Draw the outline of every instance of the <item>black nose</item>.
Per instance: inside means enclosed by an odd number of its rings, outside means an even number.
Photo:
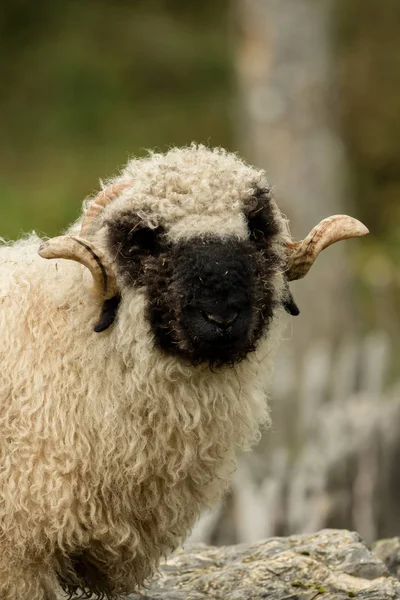
[[[227,314],[219,314],[215,312],[207,312],[203,312],[205,318],[210,322],[214,324],[223,329],[226,329],[232,325],[236,320],[238,316],[239,312],[237,311],[233,311]]]

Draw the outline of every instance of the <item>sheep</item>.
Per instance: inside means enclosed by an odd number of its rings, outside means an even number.
[[[272,368],[272,356],[282,334],[286,313],[299,314],[287,282],[305,276],[320,251],[337,240],[364,235],[368,231],[360,222],[345,216],[332,217],[319,224],[303,242],[292,242],[286,221],[275,202],[264,172],[250,166],[228,151],[195,145],[133,160],[94,197],[84,201],[82,214],[63,236],[44,241],[33,234],[14,243],[4,243],[0,250],[0,320],[2,333],[0,396],[0,597],[4,600],[54,600],[61,587],[67,594],[113,598],[136,591],[152,576],[160,560],[184,541],[203,508],[214,505],[228,487],[235,465],[235,450],[250,448],[259,438],[261,426],[269,423],[266,391]]]

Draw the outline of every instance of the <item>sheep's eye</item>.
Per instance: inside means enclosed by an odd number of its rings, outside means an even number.
[[[152,228],[145,225],[142,220],[131,213],[127,213],[120,216],[118,220],[108,222],[108,234],[107,238],[110,254],[114,257],[118,270],[127,283],[134,285],[144,285],[144,276],[146,269],[152,261],[152,257],[158,256],[163,250],[165,246],[165,229],[161,226]]]
[[[159,253],[161,249],[161,243],[164,231],[163,227],[159,226],[155,228],[151,228],[147,226],[138,218],[136,219],[131,213],[123,216],[119,220],[108,223],[108,239],[110,247],[114,252],[118,256],[126,259],[130,259],[135,256],[150,255],[155,255]]]
[[[277,234],[279,232],[279,228],[274,218],[270,204],[270,198],[267,192],[263,190],[258,190],[253,197],[254,203],[247,215],[246,214],[250,240],[258,247],[262,247],[266,245],[266,240]]]
[[[270,226],[268,219],[268,216],[265,209],[261,207],[259,210],[254,213],[247,216],[248,226],[250,234],[250,240],[257,244],[262,243],[268,233]]]
[[[136,250],[147,252],[153,254],[157,253],[160,249],[160,239],[162,231],[161,226],[154,229],[143,226],[139,226],[130,230],[126,240],[126,246],[129,246],[131,252],[138,251]]]

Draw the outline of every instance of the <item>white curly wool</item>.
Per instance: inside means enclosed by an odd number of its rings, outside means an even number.
[[[99,565],[106,565],[118,593],[129,593],[153,573],[161,556],[178,546],[191,529],[203,507],[214,505],[226,488],[235,467],[234,450],[249,447],[259,439],[259,426],[268,422],[266,391],[272,368],[272,352],[281,336],[283,324],[282,311],[278,309],[267,336],[261,339],[255,352],[233,367],[211,370],[207,365],[191,366],[155,348],[145,313],[145,290],[124,286],[116,323],[102,334],[92,332],[101,304],[93,295],[90,273],[79,264],[65,260],[47,261],[37,255],[41,240],[34,235],[0,248],[0,329],[1,333],[0,430],[0,598],[6,600],[51,600],[56,597],[57,569],[68,564],[68,556],[87,548]],[[162,220],[172,241],[207,233],[244,238],[248,235],[242,205],[250,199],[255,185],[266,185],[264,175],[225,151],[194,146],[130,162],[116,181],[129,181],[130,186],[104,210],[104,220],[129,209],[137,212],[152,227]],[[101,227],[95,242],[105,248]],[[276,285],[283,285],[283,277],[277,276]],[[70,231],[77,231],[78,221]]]

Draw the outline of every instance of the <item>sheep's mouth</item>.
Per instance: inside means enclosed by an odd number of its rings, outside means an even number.
[[[250,309],[244,310],[235,317],[234,321],[230,325],[228,320],[222,322],[213,320],[214,314],[188,306],[180,315],[179,319],[173,322],[169,321],[168,327],[164,328],[160,327],[155,330],[155,342],[157,346],[167,353],[178,357],[188,364],[195,365],[206,363],[213,367],[232,366],[245,359],[247,355],[255,349],[255,343],[259,336],[259,332],[255,331],[255,322]]]
[[[233,307],[226,303],[216,301],[207,305],[194,303],[186,307],[181,314],[182,339],[181,348],[193,362],[207,362],[213,365],[220,365],[233,364],[243,359],[252,348],[249,344],[250,332],[252,328],[251,307],[247,305],[239,307],[236,303]]]
[[[196,343],[196,345],[189,344],[189,350],[185,345],[185,349],[181,353],[181,357],[189,363],[194,366],[207,363],[211,368],[219,368],[228,366],[232,367],[246,358],[250,352],[255,349],[255,345],[229,344],[220,344],[208,345]]]

